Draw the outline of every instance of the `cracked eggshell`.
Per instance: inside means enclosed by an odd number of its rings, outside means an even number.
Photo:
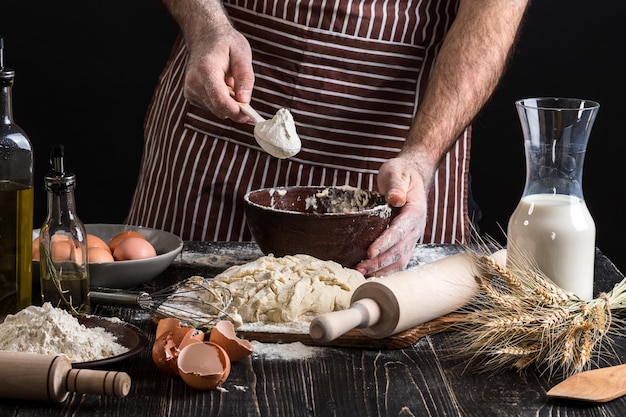
[[[158,338],[165,332],[174,330],[182,327],[181,321],[177,319],[173,318],[163,318],[158,321],[156,329],[156,333],[155,337]]]
[[[204,341],[205,333],[194,328],[182,327],[167,327],[173,324],[167,321],[161,329],[157,326],[157,336],[152,348],[152,359],[156,366],[163,372],[168,375],[175,376],[179,375],[178,366],[177,364],[180,351],[188,345]]]
[[[193,343],[188,345],[181,350],[178,357],[178,368],[179,374],[185,383],[195,389],[204,391],[216,389],[226,380],[229,375],[231,368],[231,362],[225,350],[218,345],[212,342],[205,342],[201,343]]]
[[[231,362],[235,362],[251,354],[255,350],[249,341],[237,337],[235,331],[234,326],[229,320],[219,320],[211,331],[209,341],[217,344],[225,350],[230,358]]]

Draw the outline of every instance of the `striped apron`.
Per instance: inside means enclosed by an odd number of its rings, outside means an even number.
[[[253,138],[253,126],[215,118],[209,111],[191,105],[182,95],[187,52],[181,37],[177,40],[157,86],[145,119],[145,140],[138,182],[126,223],[171,231],[185,240],[206,241],[250,241],[251,236],[246,226],[242,198],[248,190],[266,187],[305,185],[331,186],[348,184],[355,187],[377,190],[376,173],[383,162],[397,155],[403,144],[441,43],[455,15],[458,0],[419,1],[295,0],[232,0],[222,2],[234,25],[250,42],[256,79],[251,105],[269,119],[283,106],[293,114],[302,144],[302,152],[284,161],[264,153]],[[429,195],[429,215],[422,243],[466,243],[470,236],[467,204],[470,139],[469,127],[444,158]]]

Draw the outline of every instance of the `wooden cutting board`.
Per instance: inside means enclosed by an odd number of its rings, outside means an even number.
[[[343,347],[369,349],[395,349],[404,348],[412,345],[425,336],[435,334],[447,330],[448,326],[458,320],[460,314],[456,313],[452,313],[430,321],[423,324],[388,337],[379,339],[371,338],[365,335],[357,329],[352,330],[340,337],[327,343],[320,343],[312,339],[308,333],[293,333],[248,331],[238,330],[237,335],[242,338],[249,340],[253,340],[265,343],[287,343],[300,342],[306,345],[315,346]]]

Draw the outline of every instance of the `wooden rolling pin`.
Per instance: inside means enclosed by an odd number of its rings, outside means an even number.
[[[129,375],[123,372],[101,370],[73,369],[69,358],[64,355],[45,355],[33,353],[0,351],[0,374],[4,378],[0,388],[0,397],[7,398],[57,402],[64,402],[70,392],[96,394],[123,397],[129,393],[131,382]]]
[[[465,305],[473,298],[478,288],[474,277],[476,273],[473,257],[469,254],[462,252],[424,265],[398,272],[385,277],[369,279],[354,290],[349,309],[323,314],[317,317],[310,323],[309,334],[315,341],[326,343],[336,339],[352,329],[359,329],[364,335],[374,338],[384,338],[419,325],[452,312]],[[506,248],[489,255],[499,264],[504,266],[506,262]]]

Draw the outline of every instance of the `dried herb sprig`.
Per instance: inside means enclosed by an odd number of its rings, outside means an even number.
[[[45,265],[46,265],[47,275],[46,279],[50,279],[53,283],[59,295],[59,299],[55,307],[59,308],[63,308],[67,310],[72,314],[78,314],[79,312],[74,305],[71,294],[68,290],[64,290],[62,285],[61,278],[63,272],[62,269],[57,270],[57,268],[52,258],[51,253],[46,250],[41,251],[41,255],[44,259]],[[65,297],[67,293],[69,297]]]
[[[534,364],[540,371],[553,375],[559,372],[565,377],[599,364],[612,354],[613,335],[622,335],[624,322],[620,315],[626,308],[626,278],[610,291],[593,300],[585,301],[559,287],[543,274],[535,264],[527,259],[507,259],[507,267],[497,264],[484,250],[470,251],[474,258],[477,269],[475,278],[479,288],[477,296],[469,305],[462,309],[463,316],[451,326],[456,332],[452,339],[456,352],[467,359],[470,365],[478,365],[484,372],[496,372],[512,368],[522,371]]]

